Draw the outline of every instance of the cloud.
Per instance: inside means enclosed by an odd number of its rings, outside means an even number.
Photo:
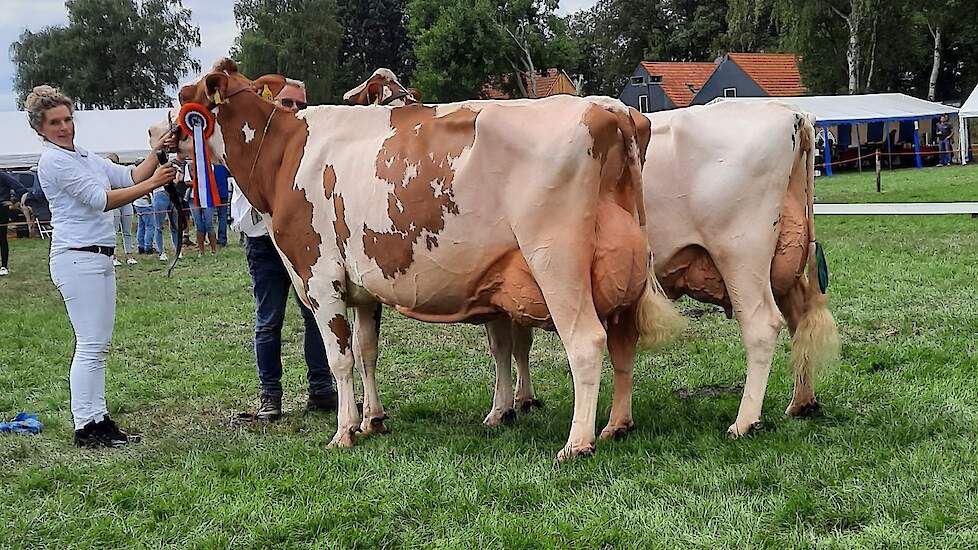
[[[582,10],[591,8],[595,4],[597,0],[561,0],[557,12],[562,15],[570,14]]]

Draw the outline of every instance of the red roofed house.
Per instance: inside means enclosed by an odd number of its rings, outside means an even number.
[[[536,86],[536,98],[548,97],[552,95],[565,94],[577,95],[576,87],[565,71],[552,68],[547,70],[545,74],[535,74],[533,80]],[[515,98],[503,90],[504,86],[494,86],[490,84],[486,84],[483,89],[484,96],[488,99],[510,99]],[[529,82],[525,76],[521,76],[529,97],[533,97],[533,83]]]
[[[778,53],[730,53],[711,63],[658,62],[642,62],[631,76],[620,96],[623,102],[644,112],[651,112],[707,103],[717,97],[780,97],[804,95],[807,91],[802,82],[795,55]]]

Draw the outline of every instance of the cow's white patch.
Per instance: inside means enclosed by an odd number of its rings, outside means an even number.
[[[389,87],[385,87],[384,86],[382,95],[385,100],[393,95],[393,93],[390,89]]]
[[[251,128],[248,122],[245,122],[242,127],[242,131],[244,135],[244,140],[247,145],[254,139],[255,135],[255,130]]]

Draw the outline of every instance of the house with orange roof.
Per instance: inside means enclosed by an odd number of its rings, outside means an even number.
[[[704,104],[718,97],[784,97],[804,95],[808,92],[802,82],[796,55],[788,53],[729,53],[712,62],[641,62],[629,79],[619,97],[623,102],[643,112],[651,112]]]
[[[536,97],[539,98],[562,94],[577,95],[576,87],[565,71],[551,68],[545,71],[534,75],[532,82],[524,75],[520,77],[529,95],[533,96],[533,86],[535,83]],[[495,86],[487,83],[482,90],[486,99],[514,99],[511,95],[503,90],[503,86]],[[503,79],[509,79],[507,74]]]

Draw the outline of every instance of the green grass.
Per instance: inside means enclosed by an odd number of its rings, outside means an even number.
[[[949,167],[936,167],[917,169],[883,170],[881,177],[882,192],[876,193],[875,174],[870,171],[862,172],[846,172],[830,177],[816,177],[816,193],[817,203],[868,203],[891,202],[951,202],[978,201],[978,165],[959,166],[953,165]]]
[[[292,308],[285,334],[287,417],[277,425],[230,428],[229,417],[255,405],[256,382],[250,342],[253,310],[245,261],[237,245],[212,258],[182,260],[172,281],[163,278],[157,261],[119,269],[118,317],[108,372],[109,409],[122,425],[144,435],[144,442],[126,451],[85,451],[72,448],[67,375],[72,339],[62,302],[47,275],[45,246],[39,241],[12,241],[12,275],[0,280],[0,418],[25,410],[37,412],[47,427],[41,436],[0,435],[0,547],[375,548],[379,547],[530,548],[548,547],[605,548],[962,548],[978,546],[978,307],[978,219],[951,217],[820,217],[818,231],[833,270],[831,301],[844,340],[843,361],[816,383],[824,414],[808,421],[783,418],[791,387],[784,346],[778,350],[764,409],[765,431],[735,442],[724,436],[740,401],[736,395],[680,399],[678,389],[742,383],[745,360],[735,324],[714,313],[692,322],[682,342],[661,353],[640,355],[636,371],[636,430],[621,442],[600,443],[595,457],[555,467],[552,458],[568,437],[573,395],[565,359],[554,335],[539,335],[533,353],[534,383],[547,408],[494,431],[480,424],[490,405],[492,369],[480,327],[420,325],[385,310],[379,376],[392,434],[366,439],[353,450],[329,450],[324,447],[335,430],[335,415],[299,413],[305,396],[298,314]],[[608,418],[611,375],[605,368],[598,421]]]

